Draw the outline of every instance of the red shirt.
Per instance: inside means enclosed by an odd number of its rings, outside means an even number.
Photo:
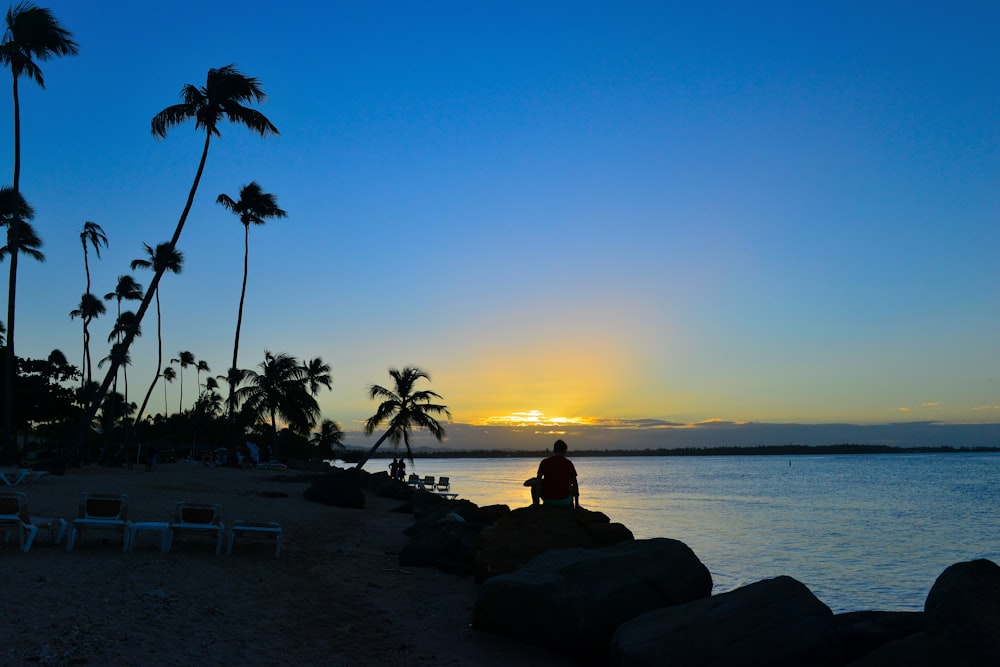
[[[543,460],[540,464],[538,470],[538,476],[542,478],[541,494],[543,498],[556,500],[570,497],[572,485],[576,481],[577,473],[571,461],[562,455],[553,455]]]

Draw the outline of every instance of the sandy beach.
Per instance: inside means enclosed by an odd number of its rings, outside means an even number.
[[[209,538],[178,537],[169,553],[161,553],[154,534],[141,534],[131,553],[122,554],[121,543],[97,533],[83,536],[72,552],[53,544],[42,531],[28,554],[19,553],[15,539],[3,545],[4,622],[0,629],[0,665],[417,665],[560,666],[574,664],[566,658],[472,630],[470,623],[477,588],[471,578],[443,573],[433,568],[400,568],[397,555],[407,538],[401,532],[412,523],[412,516],[391,511],[402,503],[368,494],[366,510],[331,507],[303,499],[309,480],[299,472],[192,467],[168,463],[151,472],[90,466],[12,489],[27,493],[32,516],[74,517],[81,492],[127,493],[131,521],[168,521],[178,501],[220,503],[227,526],[235,520],[279,521],[285,534],[281,557],[273,557],[273,542],[238,542],[231,555],[216,556]]]

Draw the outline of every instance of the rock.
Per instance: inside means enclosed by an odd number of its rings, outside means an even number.
[[[365,485],[364,478],[360,471],[353,469],[337,470],[320,477],[308,488],[304,491],[303,496],[309,500],[335,506],[361,509],[365,508],[365,499],[363,489]]]
[[[928,649],[926,633],[921,631],[904,638],[886,643],[858,660],[848,663],[848,667],[898,667],[902,665],[909,667],[932,667]]]
[[[931,589],[925,602],[926,628],[929,652],[933,663],[958,667],[977,665],[1000,665],[1000,566],[990,560],[981,559],[973,561],[958,563],[950,566],[938,577]]]
[[[399,562],[400,566],[435,566],[445,571],[461,574],[471,574],[473,550],[479,534],[486,525],[468,522],[453,514],[423,526],[400,551]]]
[[[378,476],[373,476],[376,480],[377,485],[375,489],[376,495],[380,497],[391,498],[395,498],[404,489],[409,489],[405,482],[400,481],[387,476],[381,477],[384,473],[379,473]]]
[[[606,665],[612,633],[620,623],[648,611],[705,597],[711,594],[712,580],[709,572],[687,545],[675,540],[660,538],[649,540],[631,541],[601,548],[551,549],[515,571],[492,577],[482,584],[474,608],[473,624],[475,628],[587,660],[595,659]]]
[[[845,648],[845,656],[848,661],[857,660],[884,645],[924,631],[925,624],[923,612],[902,612],[862,611],[834,615],[834,622]]]
[[[770,667],[839,666],[844,664],[844,648],[835,626],[832,612],[801,583],[787,575],[751,584],[730,592],[681,605],[655,610],[623,623],[614,634],[611,649],[612,664],[627,667],[651,665],[724,665],[728,667],[763,665]]]
[[[478,584],[490,577],[510,572],[524,565],[535,557],[549,550],[559,548],[589,548],[606,546],[632,540],[635,536],[622,524],[612,524],[605,514],[580,508],[543,506],[516,508],[500,518],[480,535],[475,561],[475,577]]]

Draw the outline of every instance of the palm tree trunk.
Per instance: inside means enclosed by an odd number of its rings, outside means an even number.
[[[202,154],[196,174],[185,205],[170,242],[169,249],[172,253],[176,246],[193,203],[206,163],[212,133],[206,131],[206,137]],[[85,412],[77,444],[82,448],[86,440],[86,425],[92,421],[117,372],[118,360],[112,359],[111,367],[92,401]],[[133,327],[127,331],[123,345],[123,352],[127,352],[157,289],[161,277],[166,270],[166,266],[162,266],[157,269],[137,312]]]
[[[156,372],[138,412],[134,423],[137,428],[142,419],[143,414],[160,375],[162,368],[162,341],[160,311],[160,301],[157,293],[155,296],[157,311],[158,354],[158,360]],[[137,452],[137,459],[136,464],[139,464],[139,456]]]
[[[238,316],[235,337],[233,358],[231,369],[238,369],[238,353],[242,319],[244,306],[248,272],[248,247],[249,225],[245,225],[245,241],[244,268],[240,302],[239,303]],[[228,420],[230,424],[231,438],[231,442],[235,443],[235,384],[232,380],[235,378],[230,376],[228,403]]]
[[[16,275],[20,221],[19,216],[15,210],[8,240],[11,253],[7,324],[7,334],[5,350],[6,362],[4,373],[4,393],[2,410],[3,424],[2,450],[0,458],[5,464],[12,465],[17,463],[18,449],[13,421],[13,400],[16,357],[14,351],[14,321],[16,286]],[[18,76],[14,74],[12,88],[14,108],[14,155],[13,190],[15,194],[19,194],[20,165],[20,116],[18,86]]]
[[[376,442],[373,446],[362,458],[355,467],[355,469],[360,470],[369,459],[375,454],[378,449],[394,430],[394,426],[390,426]]]

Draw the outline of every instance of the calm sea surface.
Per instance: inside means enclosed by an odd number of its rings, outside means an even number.
[[[835,612],[867,610],[920,610],[937,576],[950,564],[983,557],[1000,562],[998,515],[1000,508],[1000,453],[812,456],[641,457],[573,457],[580,479],[582,505],[630,528],[637,538],[670,537],[688,544],[712,573],[716,594],[775,575],[790,575],[806,585]],[[407,470],[421,475],[450,476],[453,491],[479,505],[506,504],[515,509],[531,502],[522,481],[533,476],[539,460],[523,458],[496,459],[417,459]]]

